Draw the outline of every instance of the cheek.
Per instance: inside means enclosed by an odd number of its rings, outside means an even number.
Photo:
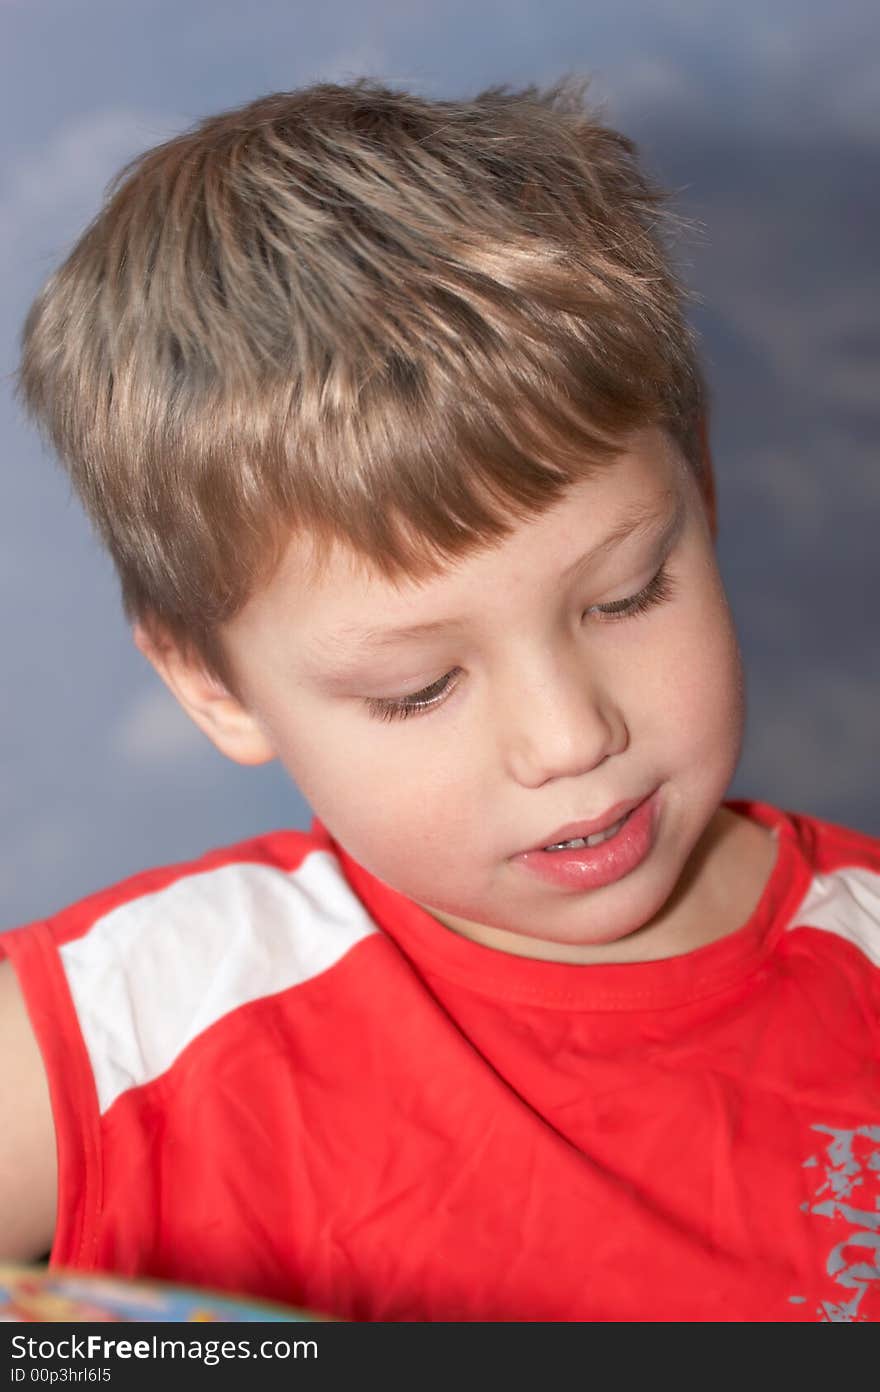
[[[705,745],[706,757],[724,762],[725,756],[738,759],[744,731],[745,713],[744,674],[741,655],[732,616],[722,592],[713,610],[700,642],[701,657],[697,692],[698,708],[693,711],[694,727],[702,731],[701,743]]]
[[[667,631],[668,643],[657,655],[655,695],[658,719],[679,746],[697,750],[701,755],[714,760],[741,741],[745,711],[743,667],[732,616],[719,578],[705,589],[701,600],[686,612],[679,610]]]
[[[434,771],[425,764],[424,745],[416,730],[389,730],[384,724],[344,719],[322,720],[317,717],[299,722],[297,730],[288,730],[276,743],[281,763],[314,812],[354,857],[381,878],[401,878],[390,872],[448,842],[460,799],[454,796],[453,773],[446,761]]]

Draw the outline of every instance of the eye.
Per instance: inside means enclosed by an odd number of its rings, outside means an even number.
[[[456,684],[456,679],[461,669],[456,667],[425,688],[397,699],[385,698],[365,698],[365,704],[370,715],[375,718],[387,721],[406,718],[424,713],[441,705]],[[662,566],[650,583],[635,595],[622,600],[594,606],[584,612],[588,615],[598,615],[601,623],[615,622],[643,613],[671,598],[677,586]]]
[[[625,599],[591,607],[585,613],[602,615],[600,622],[614,621],[640,614],[665,601],[671,599],[675,592],[675,583],[666,571],[662,566],[647,586],[635,595]]]
[[[366,698],[366,706],[371,715],[382,720],[402,719],[429,709],[440,704],[454,685],[454,679],[460,670],[456,668],[445,674],[429,686],[419,691],[398,699]]]

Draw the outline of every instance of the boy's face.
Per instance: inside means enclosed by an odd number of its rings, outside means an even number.
[[[226,753],[251,760],[276,754],[319,817],[345,849],[368,870],[464,936],[516,953],[574,961],[661,957],[686,948],[706,877],[697,872],[726,812],[719,808],[738,761],[745,718],[740,656],[699,487],[667,435],[653,429],[639,432],[619,460],[493,548],[467,557],[426,582],[393,584],[363,570],[352,554],[334,551],[319,581],[311,579],[302,541],[294,541],[274,581],[225,629],[224,639],[244,686],[244,706],[224,700],[210,712],[186,689],[183,702]],[[569,826],[649,798],[612,854],[549,851],[524,861],[519,853],[577,835]],[[655,514],[655,521],[589,561],[587,554],[637,508]],[[615,618],[598,610],[648,591],[661,597],[640,612]],[[425,704],[401,719],[393,704],[414,697]],[[244,727],[264,753],[239,753]],[[393,629],[432,624],[419,634],[393,637]]]

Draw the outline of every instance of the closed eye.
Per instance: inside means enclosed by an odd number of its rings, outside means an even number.
[[[600,613],[606,620],[623,618],[646,612],[653,607],[671,598],[675,591],[675,583],[665,570],[665,566],[661,566],[658,572],[644,589],[626,599],[592,607],[586,611],[587,614]]]
[[[439,704],[445,698],[453,683],[453,679],[461,669],[455,668],[424,689],[398,699],[368,698],[365,703],[371,715],[384,720],[407,717]]]
[[[381,720],[403,719],[426,712],[441,705],[455,685],[460,668],[453,668],[427,687],[400,698],[366,698],[365,703],[370,715]],[[676,584],[663,565],[646,587],[634,595],[625,599],[591,607],[585,611],[585,615],[600,615],[599,623],[615,622],[641,614],[672,598],[676,589]]]

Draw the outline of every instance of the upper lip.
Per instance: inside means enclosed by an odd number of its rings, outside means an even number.
[[[593,820],[583,820],[562,825],[527,850],[541,850],[548,846],[571,840],[585,838],[605,830],[642,803],[646,798],[639,797],[615,805]]]

